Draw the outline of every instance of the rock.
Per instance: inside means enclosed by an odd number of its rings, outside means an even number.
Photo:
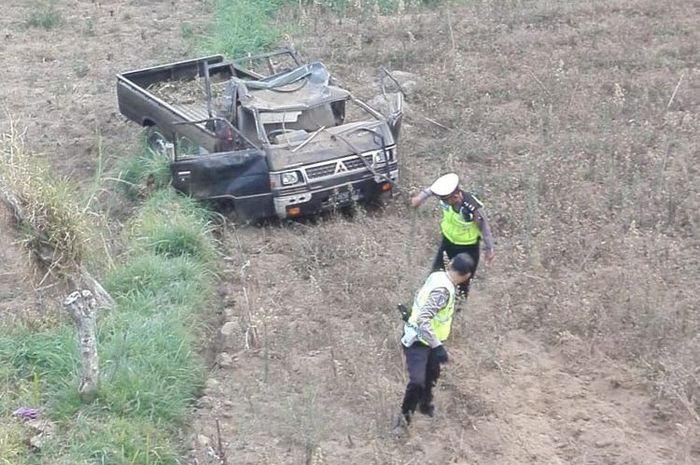
[[[197,445],[203,448],[205,448],[209,446],[211,442],[210,438],[202,434],[198,434],[196,438]]]
[[[239,343],[240,345],[240,339],[241,339],[237,333],[238,325],[231,321],[227,321],[222,327],[220,331],[221,335],[222,343],[222,347],[225,349],[231,349],[236,348]]]
[[[208,392],[217,392],[219,387],[219,381],[213,378],[208,378],[205,384],[205,391]]]
[[[41,449],[43,445],[43,436],[44,435],[41,434],[33,436],[29,439],[29,444],[32,449],[35,450],[41,450]]]
[[[229,368],[233,366],[233,357],[227,353],[225,352],[221,352],[223,353],[218,354],[216,358],[216,363],[219,367],[224,368]]]
[[[215,388],[219,386],[219,381],[214,378],[208,378],[205,383],[208,389],[209,388]]]
[[[381,94],[374,97],[366,103],[382,114],[388,117],[390,110],[389,101]],[[402,107],[404,115],[411,115],[411,109],[405,100]]]
[[[34,434],[32,436],[29,440],[30,447],[35,450],[39,450],[42,448],[44,441],[52,437],[55,430],[55,425],[47,420],[35,419],[27,422],[27,424],[31,429]]]
[[[208,396],[204,396],[200,397],[195,403],[196,408],[202,409],[203,408],[211,408],[212,404],[212,399]]]
[[[413,73],[396,70],[388,70],[393,78],[400,84],[407,97],[408,97],[420,91],[424,85],[423,81],[419,77],[419,76]],[[386,91],[389,92],[396,91],[396,84],[390,77],[385,77],[384,82],[386,87]]]
[[[232,322],[233,321],[228,321],[222,326],[221,331],[220,329],[222,335],[227,337],[233,335],[236,331],[236,327],[237,327],[236,323]]]

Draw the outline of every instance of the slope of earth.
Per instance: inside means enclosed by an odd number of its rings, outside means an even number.
[[[15,219],[3,204],[0,208],[0,241],[3,245],[0,251],[0,262],[2,266],[0,270],[0,324],[10,324],[18,318],[24,319],[41,311],[40,300],[31,285],[32,280],[28,280],[26,276],[33,276],[33,271],[28,263],[27,254],[17,241],[17,237],[12,225]]]
[[[47,159],[58,176],[68,177],[77,184],[91,180],[101,166],[113,166],[119,159],[130,155],[138,143],[137,128],[120,116],[116,104],[116,73],[188,56],[188,46],[182,38],[182,26],[187,23],[197,32],[198,22],[208,20],[208,13],[202,14],[201,2],[173,2],[169,1],[135,2],[111,1],[89,2],[70,0],[43,2],[23,1],[4,3],[0,20],[0,56],[2,60],[0,71],[0,131],[7,132],[12,124],[20,131],[29,151]],[[35,276],[27,263],[27,254],[17,244],[13,230],[4,217],[0,227],[4,258],[0,262],[0,317],[28,311],[36,316],[55,306],[63,296],[54,294],[51,279],[42,282],[43,275]]]

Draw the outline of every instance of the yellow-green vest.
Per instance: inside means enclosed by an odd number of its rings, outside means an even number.
[[[439,271],[431,274],[428,278],[423,286],[417,293],[413,303],[411,314],[408,321],[417,328],[417,320],[419,312],[422,307],[428,300],[430,293],[439,288],[446,288],[450,294],[447,302],[443,308],[438,311],[431,321],[431,326],[438,340],[442,342],[447,339],[450,333],[453,314],[454,314],[455,290],[455,286],[449,278],[446,271]],[[428,343],[418,334],[418,340],[426,344]]]
[[[454,244],[461,245],[470,245],[477,244],[481,237],[481,232],[478,225],[475,220],[469,221],[465,221],[461,214],[455,211],[449,204],[442,203],[443,213],[443,217],[440,225],[441,231],[444,237]]]

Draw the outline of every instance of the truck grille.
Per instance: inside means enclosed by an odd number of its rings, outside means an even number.
[[[342,174],[346,172],[366,169],[365,165],[358,156],[352,158],[334,161],[311,167],[306,169],[306,173],[309,180],[323,177],[332,176],[336,174]],[[372,155],[365,155],[364,158],[371,166],[372,160]]]
[[[337,162],[326,164],[313,167],[306,169],[307,178],[312,179],[333,175],[335,171]]]

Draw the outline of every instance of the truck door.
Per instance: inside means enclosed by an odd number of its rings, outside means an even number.
[[[236,202],[255,196],[269,195],[271,204],[271,194],[269,180],[269,172],[264,154],[256,149],[249,149],[238,151],[217,153],[181,158],[171,163],[171,170],[174,187],[180,191],[199,199],[231,198]]]

